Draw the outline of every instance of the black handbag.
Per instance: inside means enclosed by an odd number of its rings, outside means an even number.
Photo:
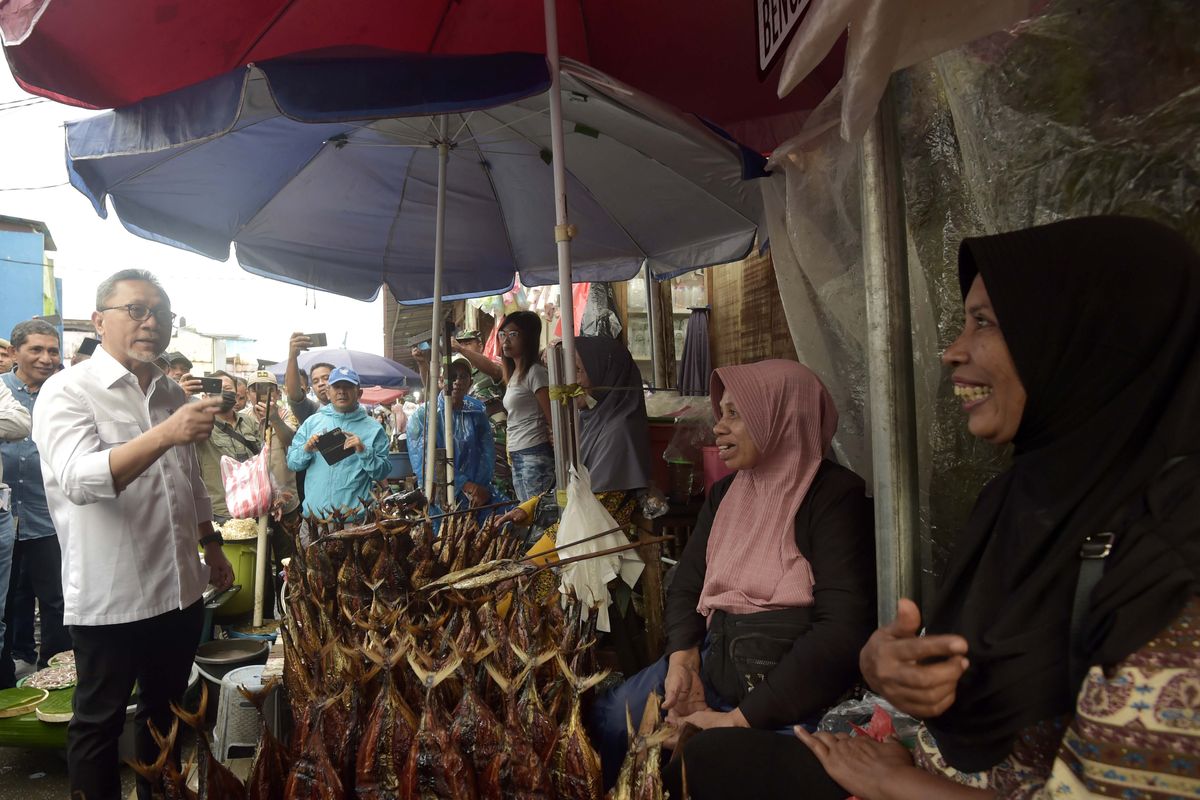
[[[702,677],[729,705],[737,705],[773,670],[792,648],[797,640],[812,628],[812,608],[799,607],[745,614],[733,614],[716,610],[712,615],[708,633],[708,650],[701,668]]]

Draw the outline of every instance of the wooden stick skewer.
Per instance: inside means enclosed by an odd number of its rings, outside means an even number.
[[[531,555],[527,555],[517,561],[521,562],[531,561],[541,557],[556,553],[562,550],[601,538],[608,535],[626,530],[630,526],[622,525],[596,534],[574,542],[558,546],[554,548]]]
[[[644,546],[659,544],[672,540],[671,535],[661,537],[655,537],[579,556],[571,557],[544,565],[534,570],[531,575],[553,567],[560,567],[568,564],[634,549]]]

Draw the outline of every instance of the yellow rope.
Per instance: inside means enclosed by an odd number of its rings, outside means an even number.
[[[565,403],[572,398],[584,396],[587,391],[577,383],[562,385],[551,385],[549,388],[549,396],[551,400]]]

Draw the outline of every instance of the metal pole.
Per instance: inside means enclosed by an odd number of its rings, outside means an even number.
[[[652,385],[656,388],[667,388],[666,371],[663,356],[662,338],[658,329],[661,312],[657,305],[657,287],[652,277],[648,259],[644,264],[644,281],[646,294],[648,331],[651,353],[651,377]]]
[[[442,303],[442,292],[444,261],[444,237],[446,194],[446,179],[449,145],[446,140],[447,120],[443,117],[439,120],[438,165],[438,179],[435,233],[434,272],[430,369],[428,378],[425,421],[426,450],[425,471],[425,496],[430,502],[434,502],[438,423],[437,398],[440,391],[441,327],[443,318]]]
[[[565,150],[562,115],[562,102],[560,86],[560,69],[555,0],[544,0],[547,53],[551,77],[551,85],[549,90],[552,155],[556,218],[555,233],[559,272],[561,322],[563,330],[564,383],[574,383],[576,378],[570,241],[575,232],[568,222],[565,170]]]
[[[257,528],[256,565],[253,604],[252,624],[255,629],[263,625],[264,607],[264,599],[266,588],[267,567],[269,560],[269,535],[268,531],[270,510],[267,513],[259,516]],[[271,409],[268,405],[268,420],[266,429],[263,433],[264,447],[268,449],[271,445],[271,435],[272,431],[269,421]]]
[[[557,489],[559,493],[560,506],[565,502],[563,498],[568,487],[570,465],[576,462],[577,448],[578,413],[573,397],[564,402],[552,401],[551,413],[553,426],[556,433],[557,457],[555,463]],[[547,364],[551,385],[561,383],[564,369],[563,348],[559,345],[552,345],[547,354]]]
[[[449,395],[445,394],[443,402],[443,415],[445,450],[445,474],[447,499],[445,508],[448,512],[455,507],[456,494],[455,487],[455,451],[453,406]],[[450,343],[452,334],[451,325],[446,321],[442,334],[444,341],[444,373],[448,391],[452,388],[450,384],[451,377],[449,368],[452,356],[452,348]]]
[[[893,619],[899,597],[916,598],[917,587],[915,561],[918,526],[918,480],[916,424],[904,199],[894,104],[893,89],[889,87],[860,145],[863,264],[865,279],[871,439],[873,467],[879,619],[881,625]]]

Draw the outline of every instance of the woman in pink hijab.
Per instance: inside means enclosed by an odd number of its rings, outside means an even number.
[[[720,368],[713,373],[710,393],[717,422],[713,429],[723,462],[736,472],[713,486],[672,578],[666,602],[666,657],[598,699],[592,725],[609,783],[614,780],[625,748],[625,708],[637,720],[650,690],[662,693],[669,720],[705,728],[733,726],[778,729],[816,719],[858,680],[858,653],[876,625],[873,513],[862,478],[825,457],[837,427],[837,411],[821,380],[809,369],[793,361],[771,360],[749,365]]]

